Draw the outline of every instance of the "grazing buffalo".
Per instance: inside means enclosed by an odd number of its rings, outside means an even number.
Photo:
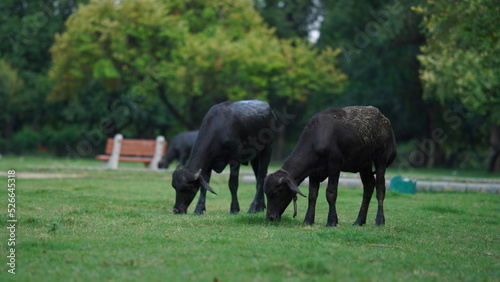
[[[252,213],[265,210],[265,203],[263,189],[263,184],[271,157],[273,138],[272,134],[263,134],[269,131],[270,123],[275,117],[268,103],[256,100],[220,103],[212,107],[204,118],[190,156],[185,166],[174,171],[172,185],[176,191],[176,198],[173,213],[186,213],[188,207],[200,189],[200,196],[194,212],[201,215],[205,210],[206,190],[215,193],[209,185],[212,169],[219,174],[229,164],[230,168],[229,187],[232,199],[230,209],[230,213],[238,213],[240,209],[237,197],[238,179],[240,165],[250,162],[257,181],[255,197],[248,212]]]
[[[396,146],[394,134],[389,120],[375,107],[352,106],[343,108],[331,108],[323,111],[313,116],[305,127],[295,148],[279,170],[266,177],[264,186],[264,190],[267,197],[267,219],[272,220],[279,220],[292,199],[296,200],[296,194],[304,195],[297,186],[308,176],[309,184],[308,207],[304,221],[305,225],[313,225],[315,217],[315,208],[320,182],[329,179],[326,191],[326,196],[329,206],[327,226],[336,226],[338,222],[336,209],[337,189],[340,171],[359,173],[363,184],[363,198],[358,217],[353,225],[361,225],[365,224],[370,201],[375,188],[377,192],[378,209],[375,222],[376,225],[383,225],[385,221],[383,207],[383,203],[385,196],[385,172],[396,156]]]
[[[189,157],[190,153],[198,135],[198,131],[189,131],[187,132],[182,132],[174,136],[169,143],[167,151],[165,157],[160,165],[162,169],[163,168],[168,168],[173,161],[177,159],[179,165],[184,166],[186,162]]]

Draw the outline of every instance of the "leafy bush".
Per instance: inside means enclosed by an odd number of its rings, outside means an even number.
[[[7,140],[0,137],[0,153],[2,153],[3,154],[8,152],[8,142]]]
[[[44,128],[43,133],[45,142],[49,149],[49,151],[59,156],[66,155],[68,152],[68,147],[75,147],[78,142],[82,139],[82,133],[83,129],[75,125],[70,125],[72,126],[65,127],[59,130],[47,127],[48,128]]]
[[[40,133],[27,126],[26,125],[23,129],[15,133],[14,134],[10,141],[10,145],[7,150],[13,153],[20,154],[29,153],[34,152],[36,148],[40,145],[42,141],[42,137]]]

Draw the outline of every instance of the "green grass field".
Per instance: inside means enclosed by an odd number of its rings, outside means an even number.
[[[75,170],[62,168],[57,170],[45,170],[36,172],[70,174],[75,178],[52,178],[40,179],[16,177],[16,275],[8,274],[9,236],[7,218],[8,191],[4,188],[0,199],[2,223],[0,261],[0,281],[355,281],[450,281],[500,281],[500,195],[475,193],[421,193],[406,195],[388,192],[385,203],[386,225],[382,227],[373,226],[376,208],[374,199],[368,215],[369,223],[362,227],[353,227],[361,201],[362,189],[340,189],[337,203],[339,227],[325,228],[327,207],[323,186],[317,208],[315,226],[302,226],[308,201],[303,198],[298,200],[298,218],[292,218],[293,208],[289,207],[281,222],[266,222],[264,214],[245,214],[256,190],[252,184],[240,185],[239,195],[242,214],[229,215],[230,194],[226,184],[227,175],[214,175],[211,182],[218,195],[208,194],[206,215],[192,215],[193,203],[187,215],[172,215],[175,194],[171,186],[171,174],[140,171]],[[4,157],[0,162],[0,173],[16,168],[16,173],[33,172],[31,165],[47,165],[55,161],[42,158],[26,158]],[[101,163],[84,160],[81,165],[98,167]],[[7,176],[0,176],[1,187],[7,187]]]

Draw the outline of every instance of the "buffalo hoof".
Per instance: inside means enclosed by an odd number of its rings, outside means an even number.
[[[181,211],[180,209],[176,208],[174,208],[173,211],[174,214],[184,214],[187,212],[185,211]]]
[[[375,222],[375,226],[380,226],[385,224],[385,217],[382,215],[377,215],[376,218]]]
[[[364,219],[360,219],[358,218],[353,224],[353,226],[364,226],[362,225],[366,224],[366,219],[362,220]]]
[[[314,224],[314,221],[305,220],[303,223],[305,225],[309,225],[310,226]]]
[[[201,208],[196,208],[194,212],[194,214],[197,214],[202,215],[206,210],[207,209]]]
[[[256,213],[264,211],[266,207],[265,204],[258,204],[252,203],[248,211],[248,213]]]
[[[248,211],[249,214],[263,212],[265,209],[265,207],[253,208],[255,207],[250,207]]]

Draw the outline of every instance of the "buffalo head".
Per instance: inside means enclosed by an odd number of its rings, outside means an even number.
[[[193,171],[186,168],[178,168],[173,172],[172,185],[176,192],[176,201],[173,210],[174,214],[187,213],[187,209],[195,197],[200,187],[209,191],[216,194],[204,179],[201,175],[201,169],[197,171]]]
[[[296,194],[299,194],[305,197],[305,196],[298,188],[294,180],[285,170],[280,170],[267,176],[264,182],[264,191],[266,195],[267,199],[267,219],[271,221],[280,220],[282,215],[290,203],[296,196]]]

